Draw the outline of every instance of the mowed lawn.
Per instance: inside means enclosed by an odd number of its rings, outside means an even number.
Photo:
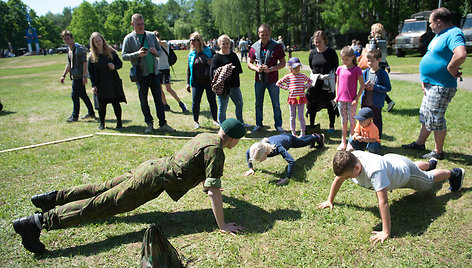
[[[226,158],[223,180],[224,210],[227,222],[235,222],[245,227],[245,232],[236,237],[220,233],[213,216],[209,200],[199,186],[190,191],[178,202],[174,202],[165,194],[128,213],[62,230],[42,231],[41,239],[49,251],[37,256],[25,250],[10,223],[13,219],[34,213],[36,209],[30,201],[31,195],[87,183],[99,183],[122,174],[146,160],[171,156],[185,144],[186,139],[94,135],[84,139],[10,152],[0,153],[0,267],[135,267],[139,265],[144,230],[152,223],[158,223],[173,245],[190,260],[189,267],[296,267],[357,266],[396,267],[402,266],[439,267],[470,267],[472,259],[472,155],[470,151],[472,140],[472,92],[459,90],[450,105],[447,114],[449,128],[445,146],[446,160],[440,161],[438,168],[464,167],[467,173],[461,192],[449,193],[447,183],[438,186],[435,193],[420,194],[407,189],[388,192],[393,234],[383,245],[370,245],[369,240],[372,230],[381,230],[381,221],[374,192],[348,182],[343,185],[335,200],[335,207],[332,211],[315,209],[315,205],[327,198],[334,175],[330,166],[340,140],[340,123],[338,118],[335,134],[326,134],[329,119],[325,110],[319,113],[317,120],[327,139],[326,148],[320,150],[304,148],[289,150],[297,161],[293,178],[287,186],[277,187],[271,182],[285,176],[286,162],[279,156],[255,165],[256,173],[252,178],[241,175],[247,170],[245,153],[254,140],[242,140],[233,150],[225,150]],[[0,114],[0,151],[8,149],[97,133],[98,121],[82,120],[75,123],[65,123],[73,108],[70,96],[71,82],[58,83],[66,61],[65,55],[0,58],[0,99],[5,108]],[[393,90],[390,94],[397,104],[391,113],[383,112],[384,124],[383,154],[393,152],[418,160],[422,153],[402,150],[401,145],[415,140],[419,132],[418,111],[422,96],[420,83],[392,81]],[[123,134],[144,134],[145,124],[141,112],[135,84],[131,83],[128,76],[130,64],[126,62],[120,71],[128,103],[122,104],[124,130],[114,131],[115,119],[112,107],[108,107],[106,129],[100,132]],[[175,100],[167,93],[171,111],[165,114],[169,124],[178,130],[171,135],[190,137],[202,132],[217,132],[212,124],[206,95],[202,100],[200,123],[202,128],[194,131],[192,115],[182,114]],[[254,101],[254,73],[243,64],[241,84],[244,101],[244,116],[246,123],[255,124]],[[172,86],[190,110],[191,94],[186,91],[186,51],[177,51],[179,59],[174,69]],[[266,93],[264,111],[264,132],[246,137],[259,138],[275,134],[270,99]],[[288,93],[282,90],[280,96],[284,129],[289,129]],[[396,70],[419,62],[420,57],[407,57],[404,61],[389,56],[390,65]],[[304,64],[308,64],[308,52],[294,52]],[[227,116],[234,116],[234,105],[230,102]],[[433,149],[434,143],[431,136],[426,145],[428,149]],[[87,112],[81,100],[81,116]],[[90,82],[86,87],[91,97]],[[152,112],[155,118],[154,106],[150,101]],[[154,135],[170,135],[155,131]],[[288,72],[283,70],[280,77]]]

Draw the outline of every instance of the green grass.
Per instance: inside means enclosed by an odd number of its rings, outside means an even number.
[[[236,222],[245,227],[245,232],[235,238],[218,232],[208,199],[198,186],[175,203],[165,194],[131,212],[63,230],[43,231],[40,237],[50,251],[37,257],[23,249],[20,237],[14,233],[11,222],[15,218],[31,214],[36,210],[28,199],[34,194],[86,183],[98,183],[119,175],[148,159],[170,156],[184,144],[186,140],[102,136],[24,150],[0,154],[0,242],[0,267],[136,267],[139,263],[141,244],[145,229],[152,223],[158,223],[174,246],[192,260],[190,267],[288,267],[365,266],[388,267],[409,266],[432,267],[468,267],[472,260],[472,199],[470,175],[466,175],[463,191],[450,194],[447,183],[440,186],[435,196],[415,194],[413,190],[397,190],[389,193],[393,236],[382,245],[372,246],[368,241],[371,231],[381,229],[381,222],[374,193],[348,182],[344,184],[336,199],[335,210],[315,210],[315,204],[326,200],[334,174],[330,167],[340,136],[338,119],[335,134],[327,136],[327,148],[322,150],[293,149],[289,152],[297,161],[293,179],[287,187],[277,187],[269,183],[285,175],[286,162],[279,156],[255,165],[256,175],[252,177],[241,176],[246,169],[245,152],[252,142],[244,140],[234,149],[225,151],[226,161],[223,180],[225,217],[228,222]],[[66,61],[65,55],[0,59],[0,98],[5,108],[0,114],[0,150],[90,134],[97,132],[98,123],[94,121],[65,122],[71,113],[70,80],[64,86],[58,82]],[[398,103],[392,113],[384,113],[383,153],[394,152],[418,159],[419,153],[401,150],[400,145],[415,140],[419,132],[418,111],[422,95],[417,83],[392,81],[393,91],[389,94]],[[448,158],[438,163],[441,168],[463,166],[468,174],[472,174],[472,157],[470,153],[472,118],[470,107],[472,93],[460,89],[449,106],[447,117],[449,129],[445,148]],[[128,80],[129,62],[125,62],[120,72],[129,104],[123,104],[124,133],[143,133],[145,126],[140,109],[136,86]],[[217,132],[211,123],[208,104],[204,96],[202,103],[201,130],[194,130],[192,115],[182,115],[176,102],[167,94],[172,111],[165,113],[169,124],[178,130],[176,135],[193,136],[199,132]],[[244,116],[247,123],[254,124],[254,73],[248,70],[243,62],[242,91],[245,103]],[[177,51],[180,60],[176,63],[173,87],[187,105],[191,106],[191,95],[185,91],[186,68],[185,51]],[[275,134],[270,99],[266,93],[264,125],[271,126],[258,136]],[[281,91],[282,112],[285,130],[289,128],[289,116],[286,91]],[[106,132],[116,133],[113,109],[108,107]],[[397,62],[390,56],[392,68],[399,69],[409,64],[410,56]],[[325,132],[329,119],[325,110],[316,117]],[[309,52],[294,52],[306,65]],[[230,103],[227,116],[234,116],[234,105]],[[430,150],[434,145],[431,137],[426,145]],[[86,111],[81,101],[82,115]]]

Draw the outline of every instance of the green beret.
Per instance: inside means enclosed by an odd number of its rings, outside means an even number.
[[[233,118],[229,118],[220,124],[221,129],[222,128],[226,135],[230,136],[231,138],[238,139],[242,138],[246,133],[246,128],[245,128],[243,123],[242,123],[238,120]]]

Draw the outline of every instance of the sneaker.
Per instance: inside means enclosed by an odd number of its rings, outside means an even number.
[[[77,122],[78,120],[78,118],[76,117],[70,116],[72,117],[70,117],[65,121],[70,123],[71,122]]]
[[[56,204],[56,201],[57,191],[51,191],[53,192],[37,194],[31,197],[31,201],[35,207],[39,208],[44,212],[46,212],[54,208]]]
[[[35,213],[34,215],[17,219],[12,222],[13,227],[16,233],[20,234],[22,238],[22,244],[25,248],[27,250],[31,252],[39,254],[44,252],[46,250],[44,245],[39,239],[41,231],[40,227],[38,227],[38,224],[41,225],[43,221],[42,213]]]
[[[424,144],[422,145],[417,144],[416,142],[411,142],[413,143],[407,144],[402,145],[402,148],[416,150],[420,151],[424,151],[425,150],[425,146]],[[432,157],[427,157],[430,158],[434,158]]]
[[[179,102],[179,105],[182,110],[183,113],[188,113],[189,112],[186,106],[183,102]]]
[[[262,126],[255,126],[251,132],[251,133],[255,133],[261,130],[262,130]]]
[[[449,183],[450,185],[449,190],[452,191],[458,191],[462,186],[463,181],[465,174],[465,170],[462,168],[453,168],[451,171],[451,176],[449,179]]]
[[[291,134],[296,137],[297,137],[297,135],[295,131],[292,131]]]
[[[153,125],[153,123],[147,123],[147,127],[144,132],[146,133],[150,133],[154,130]]]
[[[98,128],[100,130],[102,130],[106,127],[104,125],[100,124]]]
[[[436,169],[438,161],[436,158],[431,158],[428,162],[429,164],[429,168],[425,171],[430,171]]]
[[[277,132],[279,132],[281,134],[286,133],[284,129],[280,126],[278,127],[276,127]]]
[[[83,119],[89,119],[87,118],[95,119],[95,117],[96,119],[95,114],[87,114],[84,116],[80,118]]]
[[[167,104],[165,104],[164,107],[164,111],[170,111],[170,106]]]
[[[115,129],[122,129],[123,128],[122,123],[123,122],[117,122]]]
[[[388,103],[387,110],[387,112],[389,112],[394,108],[395,104],[395,103],[392,99],[392,101]]]
[[[427,159],[434,158],[439,160],[443,160],[444,158],[445,153],[443,152],[439,153],[434,150],[429,153],[422,155],[422,158]]]
[[[289,180],[289,178],[282,178],[284,179],[279,179],[276,183],[277,186],[282,186],[288,184]]]
[[[197,122],[195,122],[194,125],[194,129],[199,129],[200,127],[199,123]]]
[[[251,128],[252,126],[252,125],[245,123],[244,122],[244,127],[247,128]]]
[[[160,127],[159,127],[158,131],[173,132],[177,131],[176,130],[168,125],[166,124],[164,125]]]
[[[331,134],[335,132],[334,126],[333,128],[329,128],[327,132],[327,133]]]

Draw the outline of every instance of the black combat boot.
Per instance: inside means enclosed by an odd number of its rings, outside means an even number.
[[[46,212],[54,208],[56,204],[56,201],[57,191],[51,191],[53,192],[38,194],[31,197],[31,200],[35,207],[39,208],[44,212]]]
[[[21,235],[22,239],[22,244],[25,248],[27,250],[31,252],[39,254],[44,252],[46,250],[44,245],[39,239],[43,221],[43,217],[42,213],[35,213],[34,215],[17,219],[12,222],[15,232]]]

